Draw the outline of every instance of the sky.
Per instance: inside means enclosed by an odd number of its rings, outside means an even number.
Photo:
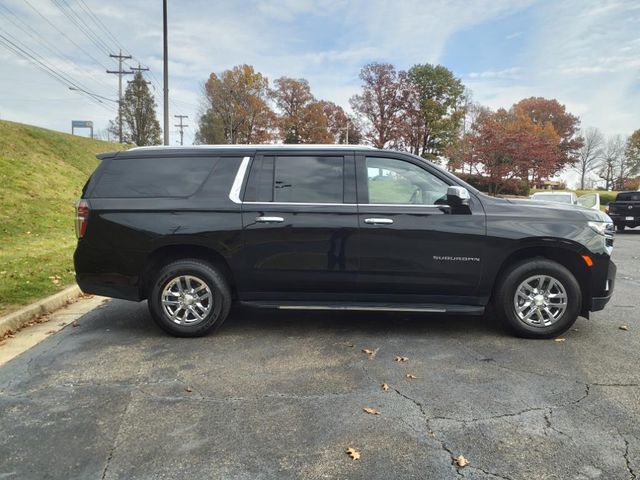
[[[169,67],[170,115],[188,115],[185,143],[192,143],[202,105],[202,87],[209,75],[246,62],[272,80],[281,76],[308,79],[314,96],[349,107],[348,99],[360,89],[360,67],[370,62],[389,62],[402,70],[418,63],[440,63],[453,71],[471,91],[474,100],[493,108],[506,107],[529,95],[556,98],[581,119],[582,127],[597,127],[608,135],[628,135],[640,127],[640,0],[351,0],[265,0],[259,1],[169,0]],[[159,116],[162,112],[162,2],[158,0],[0,0],[0,34],[33,54],[49,66],[71,78],[77,86],[107,98],[100,103],[93,102],[0,44],[0,118],[70,132],[71,120],[92,120],[99,131],[116,115],[117,77],[104,71],[119,68],[108,55],[122,49],[134,57],[127,65],[141,64],[151,69],[146,75],[157,98]],[[172,117],[171,144],[179,140]]]

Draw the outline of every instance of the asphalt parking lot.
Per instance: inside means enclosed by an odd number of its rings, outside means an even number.
[[[66,328],[0,368],[0,478],[33,479],[258,479],[277,478],[456,479],[636,479],[640,474],[640,228],[617,235],[614,257],[619,269],[615,295],[607,309],[577,323],[561,342],[512,339],[490,319],[387,314],[271,312],[237,308],[219,333],[199,340],[166,337],[150,320],[145,305],[113,300],[84,316],[77,328]],[[462,469],[451,458],[462,454],[470,463]],[[353,460],[344,452],[349,447],[360,452],[360,460]],[[364,413],[364,407],[375,409],[380,415]],[[407,362],[394,361],[396,356],[407,357]]]

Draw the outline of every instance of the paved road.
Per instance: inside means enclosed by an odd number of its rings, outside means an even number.
[[[633,479],[640,475],[640,328],[638,310],[640,294],[640,229],[617,236],[614,256],[619,268],[616,294],[609,307],[589,320],[580,319],[563,342],[518,340],[507,335],[491,320],[378,314],[274,313],[237,309],[219,334],[201,339],[175,339],[164,335],[151,323],[144,304],[113,301],[83,317],[78,328],[66,328],[0,369],[0,478],[103,479],[208,479],[325,478],[402,479],[406,478],[533,479]],[[455,468],[451,457],[461,454],[471,462],[466,468]],[[348,446],[360,451],[361,460],[351,460],[344,452]],[[376,408],[381,415],[364,414],[363,407]],[[396,355],[409,357],[406,363],[393,362]],[[376,350],[373,359],[361,349]]]

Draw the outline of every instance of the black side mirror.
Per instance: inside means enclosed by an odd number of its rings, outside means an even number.
[[[459,186],[449,186],[447,190],[447,201],[448,205],[455,209],[456,208],[462,206],[469,206],[470,195],[467,189],[463,187]]]

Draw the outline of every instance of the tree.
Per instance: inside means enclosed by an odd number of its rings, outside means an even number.
[[[625,151],[625,155],[627,159],[627,163],[629,168],[629,175],[637,175],[640,171],[640,129],[637,129],[627,140]]]
[[[402,72],[397,72],[391,63],[371,63],[361,68],[360,77],[362,81],[362,93],[351,97],[350,102],[352,108],[365,122],[364,138],[378,148],[383,148],[397,138],[399,123],[403,106],[403,94],[406,84],[406,75]]]
[[[199,119],[199,126],[195,136],[195,144],[223,144],[227,143],[225,132],[224,124],[221,117],[210,107]]]
[[[356,144],[360,143],[362,137],[356,119],[350,117],[341,106],[329,101],[320,100],[319,103],[323,106],[324,115],[327,120],[327,128],[332,138],[332,143],[341,144],[349,143],[350,144]]]
[[[305,120],[311,120],[315,122],[315,126],[307,129],[307,133],[310,131],[316,131],[321,128],[318,124],[319,118],[312,113],[318,113],[316,107],[311,107],[311,111],[308,110],[310,106],[315,100],[312,94],[307,80],[303,79],[295,79],[287,77],[280,77],[274,81],[275,86],[270,92],[270,96],[275,102],[280,114],[278,122],[281,137],[285,143],[307,143],[303,137],[303,130],[305,130]]]
[[[602,160],[598,171],[598,175],[605,180],[605,189],[608,190],[615,188],[617,182],[617,175],[620,171],[618,167],[623,160],[625,145],[621,135],[616,135],[608,138],[602,152]]]
[[[583,144],[578,153],[578,160],[575,169],[580,175],[580,189],[585,189],[585,180],[588,175],[599,167],[603,149],[604,138],[601,132],[596,128],[589,128],[582,132]]]
[[[567,112],[565,106],[561,104],[555,99],[546,99],[542,97],[532,97],[522,100],[513,106],[514,110],[527,116],[535,125],[543,126],[547,124],[551,125],[560,138],[559,145],[560,155],[558,159],[560,170],[566,166],[572,165],[578,160],[578,152],[582,146],[583,140],[579,135],[580,121],[577,117]]]
[[[321,144],[334,143],[333,138],[328,129],[328,121],[324,111],[323,104],[319,102],[315,101],[305,106],[300,113],[300,123],[294,128],[298,135],[296,141],[291,143],[302,143]]]
[[[408,71],[407,78],[410,85],[405,91],[404,99],[406,113],[403,117],[403,125],[401,129],[405,137],[405,143],[412,153],[434,160],[442,156],[446,147],[453,143],[459,131],[465,112],[465,89],[462,83],[449,69],[441,65],[419,64],[414,66]]]
[[[122,100],[120,109],[122,118],[123,128],[123,141],[126,143],[132,143],[138,146],[153,145],[157,145],[161,143],[161,135],[162,131],[156,116],[156,103],[141,72],[137,72],[132,80],[128,85]],[[108,128],[110,133],[118,136],[117,120],[110,123]]]
[[[474,157],[465,159],[466,163],[473,162],[479,164],[482,171],[489,179],[489,192],[497,194],[509,180],[520,179],[528,182],[553,175],[557,171],[558,147],[559,137],[550,124],[537,125],[527,116],[518,111],[501,109],[496,112],[486,112],[478,116],[477,120],[471,131],[469,156]]]
[[[209,143],[210,139],[207,135],[213,135],[212,139],[219,135],[219,131],[214,135],[215,130],[207,130],[222,123],[225,143],[264,143],[272,140],[275,117],[267,102],[268,98],[268,79],[249,65],[241,65],[225,71],[219,76],[212,72],[204,87],[207,109],[205,113],[199,120],[199,139]]]
[[[489,108],[471,100],[470,91],[465,92],[464,116],[460,124],[459,132],[453,140],[445,149],[444,154],[447,158],[447,162],[450,169],[455,170],[460,170],[469,174],[480,174],[477,157],[474,153],[472,140],[477,133],[477,128],[481,123],[481,116],[490,114],[491,112]]]

